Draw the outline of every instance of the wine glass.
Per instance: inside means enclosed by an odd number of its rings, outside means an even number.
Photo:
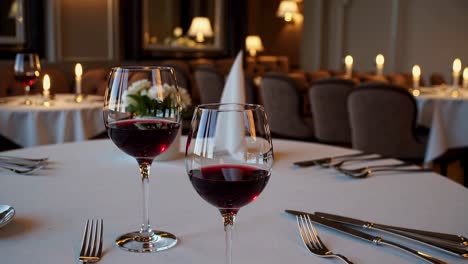
[[[116,243],[120,248],[134,252],[154,252],[169,249],[177,243],[177,238],[172,234],[167,232],[152,230],[149,219],[149,178],[151,165],[155,157],[167,150],[176,137],[181,124],[180,111],[180,96],[173,68],[167,67],[138,67],[113,68],[109,77],[108,85],[105,96],[104,112],[104,121],[110,138],[118,148],[136,159],[141,176],[143,196],[143,223],[139,231],[128,233],[117,238]]]
[[[34,53],[18,53],[16,55],[14,67],[15,79],[23,84],[25,91],[25,100],[23,103],[31,106],[32,102],[29,97],[30,90],[30,86],[34,84],[37,78],[39,77],[41,68],[39,56]]]
[[[273,160],[273,150],[270,132],[265,112],[263,106],[251,104],[207,104],[198,106],[195,110],[186,146],[186,169],[190,180],[197,193],[207,202],[218,208],[223,218],[226,237],[226,264],[232,264],[231,243],[231,235],[236,215],[240,208],[255,200],[264,189],[270,177]]]

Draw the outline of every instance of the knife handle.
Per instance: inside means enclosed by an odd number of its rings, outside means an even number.
[[[426,261],[427,262],[435,264],[447,264],[447,263],[431,256],[425,253],[418,251],[412,249],[402,245],[389,241],[379,238],[373,242],[377,245],[385,245],[398,249],[402,250],[406,252],[414,255]]]
[[[451,242],[456,243],[460,246],[468,246],[468,241],[465,237],[458,235],[448,234],[429,231],[412,229],[408,228],[398,227],[379,224],[372,223],[373,226],[381,228],[390,229],[406,232],[411,233],[422,236],[425,236],[430,238],[434,238]]]

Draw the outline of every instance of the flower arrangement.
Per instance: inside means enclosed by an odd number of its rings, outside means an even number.
[[[178,88],[180,96],[180,99],[178,96],[176,87],[165,83],[161,85],[152,85],[150,81],[143,79],[134,82],[124,93],[125,102],[128,112],[132,112],[137,116],[170,116],[178,106],[177,102],[180,100],[180,110],[186,110],[191,104],[191,99],[186,89],[182,88]]]

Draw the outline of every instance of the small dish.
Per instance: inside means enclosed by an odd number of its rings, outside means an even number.
[[[6,225],[12,220],[14,215],[15,215],[15,211],[14,208],[8,205],[1,205],[0,203],[0,228]]]

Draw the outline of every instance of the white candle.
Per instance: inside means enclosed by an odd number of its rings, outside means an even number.
[[[50,96],[50,91],[51,83],[50,78],[48,74],[45,74],[44,78],[43,76],[43,95],[46,99],[47,98]]]
[[[420,78],[421,74],[421,70],[419,65],[414,65],[412,69],[413,83],[413,88],[417,89],[418,87],[419,89]]]
[[[376,62],[377,72],[376,70],[377,75],[383,75],[384,63],[385,60],[383,55],[382,54],[378,54],[376,57]]]
[[[464,71],[463,72],[463,88],[468,88],[468,67],[465,67]]]
[[[81,80],[82,74],[83,72],[82,67],[80,63],[77,63],[75,66],[75,93],[79,95],[82,93],[81,88]]]
[[[453,86],[454,88],[458,87],[458,83],[461,70],[461,60],[458,58],[456,58],[453,63],[453,68],[452,66],[453,71],[452,72],[453,82]]]
[[[350,55],[347,55],[345,58],[344,63],[345,61],[345,73],[347,78],[352,78],[353,59],[354,58]]]

